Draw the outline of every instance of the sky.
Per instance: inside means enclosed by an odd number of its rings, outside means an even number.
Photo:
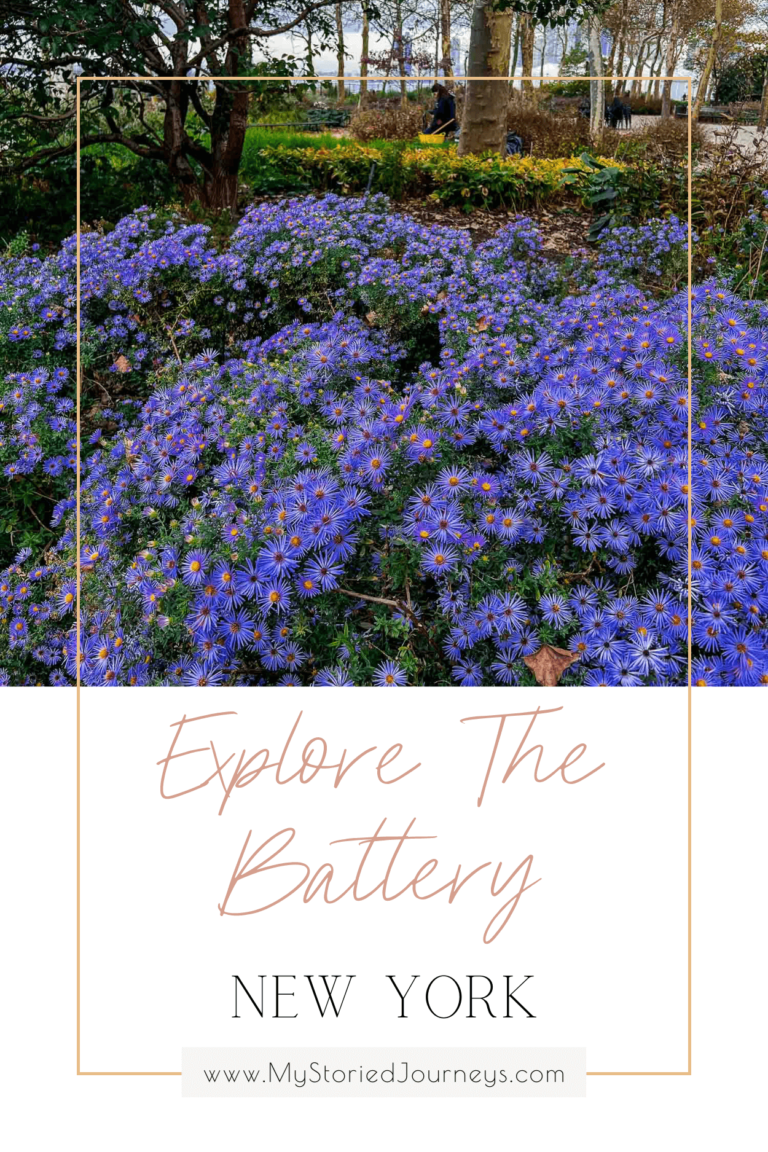
[[[345,29],[344,33],[347,58],[345,69],[347,75],[359,75],[359,63],[362,52],[362,37],[360,29]],[[270,50],[275,57],[290,53],[302,58],[306,51],[306,46],[300,38],[287,34],[270,39]],[[338,70],[335,48],[332,47],[324,52],[317,52],[314,56],[315,71],[319,74],[336,75]],[[373,54],[389,50],[391,39],[377,35],[371,28],[369,47],[369,52]],[[556,76],[559,72],[559,46],[557,52],[553,42],[553,53],[547,52],[544,69],[545,76]],[[469,45],[469,29],[459,31],[453,40],[459,44],[460,71],[463,71],[464,57]],[[684,83],[675,83],[673,88],[672,96],[675,100],[683,97],[686,87]],[[534,75],[539,73],[539,51],[535,55]],[[677,75],[690,75],[689,70],[678,66]],[[522,66],[518,65],[515,75],[522,75]]]

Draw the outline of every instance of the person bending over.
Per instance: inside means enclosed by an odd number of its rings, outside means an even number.
[[[454,97],[445,86],[437,83],[432,87],[432,91],[436,96],[436,102],[432,114],[432,119],[427,129],[427,134],[442,133],[455,130],[456,126],[455,119],[456,113]]]

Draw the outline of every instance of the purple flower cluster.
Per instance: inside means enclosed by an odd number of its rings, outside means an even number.
[[[10,350],[2,413],[6,477],[42,471],[71,481],[54,514],[57,549],[35,570],[23,552],[3,575],[1,656],[13,683],[71,683],[77,669],[73,575],[81,573],[80,674],[85,685],[214,684],[514,684],[531,679],[523,659],[550,642],[579,655],[562,683],[623,686],[685,684],[688,671],[688,538],[691,532],[693,683],[742,685],[768,683],[768,474],[765,388],[768,310],[711,279],[692,290],[694,389],[687,394],[687,293],[655,301],[632,282],[681,259],[687,233],[675,219],[615,233],[604,242],[596,270],[585,259],[562,267],[544,257],[535,225],[519,218],[476,247],[464,231],[425,225],[390,212],[384,199],[328,197],[254,206],[220,255],[203,227],[159,226],[147,210],[126,218],[110,235],[85,234],[82,260],[84,377],[95,381],[83,456],[80,547],[73,531],[72,242],[48,260],[8,259],[0,267],[0,338]]]
[[[652,219],[638,228],[627,225],[604,231],[598,241],[598,266],[612,277],[617,275],[626,276],[639,272],[647,276],[660,277],[670,262],[675,262],[684,269],[688,250],[688,226],[674,215],[661,219]],[[694,245],[698,238],[694,232],[693,239]]]

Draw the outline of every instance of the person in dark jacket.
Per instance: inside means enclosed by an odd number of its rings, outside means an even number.
[[[427,134],[442,133],[454,131],[456,127],[455,118],[456,114],[454,97],[442,84],[435,84],[431,90],[436,96],[436,102],[432,114],[432,120],[427,129]]]
[[[611,104],[607,105],[605,112],[606,120],[612,129],[616,129],[623,119],[623,103],[620,97],[616,94]]]

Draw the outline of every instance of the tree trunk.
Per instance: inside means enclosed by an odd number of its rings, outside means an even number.
[[[653,58],[650,64],[649,77],[646,86],[646,94],[649,96],[653,95],[658,99],[659,91],[659,80],[654,81],[654,77],[658,77],[661,66],[661,36],[657,40],[655,52]]]
[[[611,77],[616,76],[615,67],[615,61],[617,45],[617,37],[612,34],[611,39],[611,48],[606,69],[606,76]]]
[[[677,5],[675,5],[672,15],[672,22],[668,39],[665,60],[665,76],[670,78],[674,70],[677,47],[678,26],[679,14]],[[662,118],[669,118],[671,114],[671,102],[672,80],[668,78],[664,80],[662,94],[662,108],[661,112]]]
[[[497,11],[489,0],[474,0],[471,24],[468,75],[473,77],[482,76],[490,79],[467,81],[466,97],[458,148],[460,155],[475,154],[490,151],[503,152],[505,146],[509,92],[508,74],[512,24],[512,13],[508,11]]]
[[[185,124],[189,101],[187,85],[182,81],[172,81],[167,86],[163,131],[164,150],[166,155],[169,175],[178,187],[185,205],[198,198],[199,186],[195,171],[189,159],[185,148],[186,138]]]
[[[716,0],[715,7],[715,23],[706,62],[700,79],[695,100],[689,113],[693,122],[697,122],[706,97],[721,31],[722,21],[722,0]],[[760,115],[758,126],[766,127],[763,118],[763,107],[766,103],[768,76],[767,71],[763,87]]]
[[[601,15],[591,13],[588,20],[588,54],[590,74],[593,78],[590,82],[590,134],[594,138],[600,135],[604,129],[605,106],[605,92],[604,83],[602,79],[603,73],[601,38]]]
[[[217,213],[227,209],[235,216],[237,209],[238,175],[246,135],[250,91],[246,84],[235,79],[215,83],[214,105],[208,125],[211,147],[206,147],[186,132],[186,118],[191,103],[190,94],[193,81],[175,80],[167,83],[163,127],[163,149],[169,173],[179,189],[185,205],[197,201],[208,211]],[[247,24],[242,0],[228,0],[228,24],[232,37],[229,42],[221,76],[236,78],[242,75],[251,61]],[[184,76],[187,70],[187,41],[176,41],[170,49],[174,76]]]
[[[533,73],[533,65],[535,28],[531,16],[526,14],[521,17],[521,39],[522,61],[522,90],[527,98],[532,99],[533,91],[533,86],[531,78]]]
[[[204,175],[201,197],[203,207],[216,213],[227,209],[234,217],[237,212],[238,175],[247,129],[250,90],[248,84],[235,81],[215,84],[215,101],[210,123],[210,140],[211,170]],[[223,75],[233,77],[241,76],[251,61],[251,41],[245,32],[247,21],[241,0],[229,0],[229,23],[235,34],[229,44],[224,63]]]
[[[367,79],[368,69],[369,35],[369,23],[368,10],[366,6],[367,0],[363,0],[362,11],[362,38],[360,72],[361,77],[360,84],[360,99],[361,103],[365,103],[368,91],[368,83]]]
[[[435,42],[434,65],[434,75],[438,76],[440,72],[441,54],[441,27],[439,6],[436,14],[435,29]],[[420,91],[420,84],[416,86]]]
[[[307,33],[306,37],[307,49],[307,54],[306,58],[307,62],[307,73],[310,77],[315,75],[314,58],[312,40],[312,32],[311,25],[307,24]]]
[[[407,99],[407,87],[405,79],[405,51],[402,14],[402,5],[401,0],[396,0],[395,8],[396,24],[395,28],[396,36],[398,69],[400,77],[401,106],[405,106]]]
[[[543,27],[543,35],[541,51],[540,70],[540,77],[544,76],[545,55],[547,43],[547,35],[546,26]]]
[[[759,132],[765,131],[768,121],[768,67],[765,73],[762,90],[761,98],[761,102],[757,127]]]
[[[611,65],[609,70],[614,77],[612,92],[614,96],[623,94],[625,87],[625,82],[623,75],[629,0],[621,0],[619,24],[617,32],[612,44]]]
[[[641,95],[643,79],[643,69],[646,63],[646,50],[651,42],[656,38],[656,33],[644,39],[641,43],[638,53],[637,61],[634,66],[634,77],[632,85],[631,94],[633,98],[637,98]]]
[[[633,77],[631,85],[631,98],[636,99],[640,94],[640,79],[645,45],[641,44],[638,53],[637,60],[633,63],[630,55],[628,71]]]
[[[519,53],[521,22],[521,18],[518,14],[515,24],[515,30],[513,47],[510,57],[510,75],[512,79],[512,87],[514,90],[515,84],[514,79],[516,72],[517,62]]]
[[[624,54],[625,44],[623,27],[622,25],[621,38],[618,43],[614,60],[614,65],[613,74],[615,78],[613,84],[613,95],[619,95],[624,91],[625,81],[623,78]]]
[[[441,65],[444,76],[453,76],[453,71],[451,53],[451,7],[450,0],[440,0],[440,30],[442,54]]]
[[[231,82],[217,85],[215,103],[210,130],[212,165],[210,176],[205,175],[201,192],[201,203],[206,209],[215,212],[227,209],[234,215],[237,209],[238,174],[247,130],[249,91],[245,85],[241,88]],[[232,70],[239,65],[233,64],[226,74],[237,74]]]
[[[344,100],[346,95],[345,88],[344,74],[345,70],[345,52],[342,11],[341,3],[337,1],[335,7],[335,11],[337,38],[337,64],[338,68],[337,95],[340,102]]]

